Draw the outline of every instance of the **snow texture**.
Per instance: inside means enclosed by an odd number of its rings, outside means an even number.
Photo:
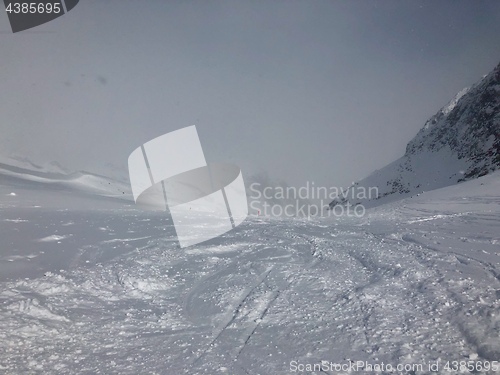
[[[323,360],[339,363],[362,360],[373,363],[410,364],[467,360],[492,361],[500,360],[500,176],[498,172],[473,180],[370,209],[364,218],[278,219],[250,217],[236,229],[216,239],[180,250],[170,221],[158,213],[140,211],[131,202],[109,194],[97,194],[92,178],[70,186],[62,183],[59,175],[49,182],[33,179],[33,172],[13,172],[11,167],[0,171],[0,372],[10,374],[293,374],[290,363],[313,364]],[[309,374],[344,374],[353,372],[316,371]],[[367,372],[359,369],[358,374],[395,372]],[[431,373],[425,369],[414,374]]]

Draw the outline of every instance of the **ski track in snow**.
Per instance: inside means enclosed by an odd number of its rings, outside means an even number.
[[[408,364],[471,359],[500,361],[500,212],[498,195],[475,195],[466,189],[468,200],[444,193],[435,197],[406,200],[372,210],[363,219],[281,220],[252,217],[226,235],[187,249],[178,249],[171,227],[166,229],[160,219],[152,214],[128,209],[80,212],[3,208],[4,236],[7,232],[13,240],[2,242],[1,262],[32,272],[28,277],[5,277],[0,288],[0,371],[7,374],[82,374],[290,374],[289,361],[313,364],[324,360],[341,363],[360,360],[376,363]],[[486,178],[496,190],[500,177]]]

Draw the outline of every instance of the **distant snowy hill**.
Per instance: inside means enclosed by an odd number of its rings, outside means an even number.
[[[128,184],[115,180],[115,179],[84,171],[76,172],[71,172],[56,162],[50,162],[42,165],[35,163],[28,159],[23,157],[8,157],[0,156],[0,182],[4,185],[9,183],[13,186],[18,186],[21,181],[29,181],[65,189],[75,189],[98,195],[112,197],[117,197],[123,199],[131,199],[130,188]]]
[[[404,156],[351,186],[344,196],[330,203],[330,207],[348,201],[352,204],[362,203],[368,207],[414,195],[426,191],[451,185],[488,174],[500,167],[500,63],[494,70],[473,86],[462,90],[445,106],[429,119],[415,137],[408,143]],[[366,193],[370,187],[378,187],[378,194],[371,194]]]

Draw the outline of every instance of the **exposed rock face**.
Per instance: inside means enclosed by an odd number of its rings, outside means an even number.
[[[425,191],[435,189],[482,176],[500,168],[500,64],[473,87],[462,90],[450,102],[427,121],[424,126],[408,144],[404,156],[353,185],[350,190],[378,186],[379,196],[361,200],[351,198],[352,194],[347,194],[352,204],[361,203],[371,205],[398,199]],[[331,207],[339,203],[341,199],[331,202]]]

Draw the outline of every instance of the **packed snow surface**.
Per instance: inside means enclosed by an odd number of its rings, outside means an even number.
[[[252,217],[226,235],[186,249],[180,249],[167,219],[158,213],[142,212],[130,202],[86,193],[82,190],[54,189],[53,185],[3,176],[0,183],[0,370],[1,374],[267,374],[430,373],[428,363],[439,363],[439,373],[444,373],[447,361],[499,362],[500,356],[500,174],[496,174],[370,209],[363,218],[283,219]],[[413,372],[359,369],[305,371],[306,366],[325,362],[345,364],[364,360],[370,364],[415,365]]]

